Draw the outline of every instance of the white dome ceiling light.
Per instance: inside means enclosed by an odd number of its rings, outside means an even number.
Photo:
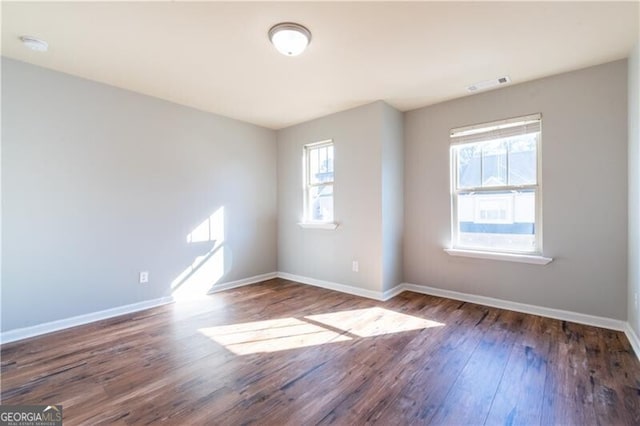
[[[268,33],[270,40],[279,52],[286,56],[297,56],[303,52],[311,41],[311,32],[303,26],[295,23],[286,22],[275,25],[271,28]]]
[[[24,45],[30,49],[34,51],[41,52],[46,52],[48,49],[48,43],[44,41],[34,37],[30,36],[20,36],[19,38]]]

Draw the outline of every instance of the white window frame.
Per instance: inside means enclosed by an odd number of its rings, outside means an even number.
[[[542,257],[543,240],[542,225],[542,172],[541,165],[542,115],[537,113],[531,115],[452,129],[450,134],[451,138],[450,157],[451,165],[450,169],[451,197],[451,239],[450,248],[444,251],[452,255],[515,261],[521,256],[523,262],[544,264],[549,263],[552,259]],[[468,144],[481,142],[483,141],[454,143],[453,139],[459,136],[462,140],[465,136],[491,131],[498,131],[531,121],[537,121],[540,127],[536,147],[536,184],[528,185],[510,185],[486,187],[458,188],[458,148]],[[532,190],[535,195],[535,231],[536,245],[533,251],[524,251],[473,247],[469,247],[459,244],[458,199],[460,195],[472,193],[491,193],[499,191],[521,191],[523,190]],[[533,259],[543,259],[543,261],[529,261]],[[493,139],[486,139],[487,143]]]
[[[312,220],[312,215],[310,202],[311,192],[315,187],[330,185],[335,190],[335,161],[334,164],[334,177],[332,181],[328,181],[317,183],[312,183],[310,161],[311,156],[310,151],[317,149],[332,146],[334,150],[334,161],[335,159],[335,146],[332,139],[322,141],[306,144],[303,151],[304,165],[303,177],[304,183],[303,219],[299,225],[304,228],[321,229],[331,230],[336,228],[335,217],[335,208],[332,216],[334,220],[326,221],[322,221]],[[335,191],[332,192],[335,204]]]

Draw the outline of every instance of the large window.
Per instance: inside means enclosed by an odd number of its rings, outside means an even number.
[[[452,188],[452,248],[511,253],[542,253],[541,223],[540,156],[541,116],[539,114],[451,130]]]
[[[329,140],[312,144],[306,145],[304,149],[305,163],[305,203],[304,207],[305,215],[305,221],[309,223],[329,223],[334,221],[333,214],[334,200],[333,195],[334,173],[334,149],[333,142]]]

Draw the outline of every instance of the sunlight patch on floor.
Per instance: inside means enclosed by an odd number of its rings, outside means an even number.
[[[333,342],[347,341],[351,338],[331,330],[294,318],[277,319],[205,328],[199,329],[199,332],[225,347],[232,352],[238,355],[271,352],[313,346]]]
[[[413,316],[378,307],[361,309],[307,316],[305,318],[315,322],[325,324],[329,326],[343,330],[360,337],[369,337],[429,328],[444,326],[442,323]]]
[[[357,338],[371,337],[443,326],[445,324],[377,307],[307,316],[302,319],[292,318],[284,318],[203,328],[198,331],[237,355],[271,352],[300,348],[330,343],[347,341]]]

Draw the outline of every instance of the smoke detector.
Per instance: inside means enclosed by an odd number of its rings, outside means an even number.
[[[510,76],[502,76],[504,77],[499,77],[495,79],[487,80],[482,81],[471,85],[466,87],[467,91],[472,93],[476,92],[491,89],[503,85],[507,84],[511,82]]]

